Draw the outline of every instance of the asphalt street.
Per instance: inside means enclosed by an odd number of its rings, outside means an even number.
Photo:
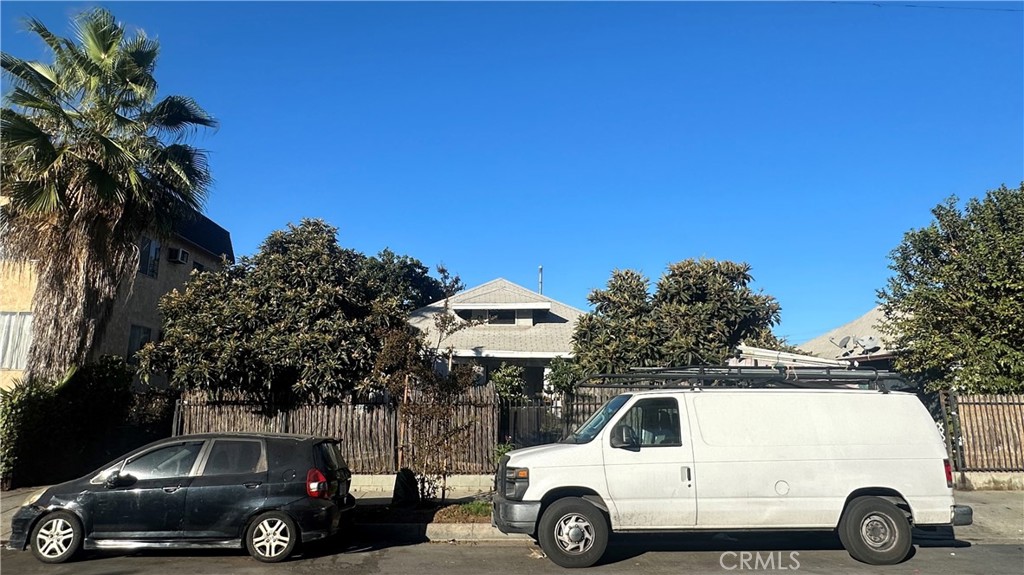
[[[974,543],[932,533],[917,538],[914,556],[900,565],[879,567],[861,564],[852,559],[831,535],[807,533],[769,535],[616,536],[602,563],[583,573],[606,574],[788,572],[831,574],[840,573],[987,575],[1024,573],[1024,545]],[[379,545],[371,541],[356,540],[312,547],[284,563],[270,565],[256,562],[240,551],[154,551],[129,554],[89,554],[75,562],[51,566],[37,562],[30,552],[0,551],[0,573],[23,575],[210,575],[291,574],[300,575],[331,574],[362,575],[366,574],[465,575],[520,573],[562,573],[566,571],[550,562],[533,543],[522,541],[503,543],[414,543]]]

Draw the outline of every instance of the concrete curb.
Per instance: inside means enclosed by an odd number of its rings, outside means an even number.
[[[429,524],[356,524],[353,528],[362,535],[377,538],[389,540],[423,542],[477,541],[482,542],[531,542],[532,538],[524,534],[504,534],[495,527],[487,523],[431,523]]]

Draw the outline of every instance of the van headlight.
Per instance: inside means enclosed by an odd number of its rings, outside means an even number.
[[[525,468],[507,467],[505,474],[505,498],[511,500],[522,500],[529,485],[529,469]]]

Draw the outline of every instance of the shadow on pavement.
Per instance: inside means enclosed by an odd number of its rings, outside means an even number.
[[[759,532],[746,532],[630,534],[612,534],[606,553],[599,564],[610,564],[631,559],[650,551],[673,551],[688,552],[711,551],[723,552],[728,551],[772,552],[845,550],[834,532],[811,531]],[[937,547],[963,548],[972,546],[969,542],[956,539],[951,527],[915,528],[913,534],[913,547],[907,559],[914,556],[917,546],[926,548]]]
[[[304,544],[285,562],[292,563],[340,554],[353,554],[368,553],[388,548],[412,545],[427,541],[425,534],[419,541],[414,538],[405,538],[399,541],[375,539],[354,536],[344,537],[336,537]],[[248,552],[241,548],[211,548],[207,549],[127,549],[117,550],[111,549],[83,551],[73,560],[77,563],[120,557],[180,557],[184,558],[207,557],[248,557]],[[257,560],[252,559],[255,565]]]

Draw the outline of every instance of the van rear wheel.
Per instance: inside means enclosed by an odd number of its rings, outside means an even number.
[[[606,550],[609,534],[609,524],[603,513],[592,504],[580,498],[571,497],[558,500],[549,506],[542,516],[538,530],[538,537],[541,547],[549,558],[557,565],[568,568],[589,567],[598,561]]]
[[[888,565],[900,563],[908,557],[912,544],[911,527],[905,513],[895,505],[884,499],[877,497],[859,497],[850,502],[841,519],[838,530],[842,543],[852,557],[865,563],[876,565]]]

